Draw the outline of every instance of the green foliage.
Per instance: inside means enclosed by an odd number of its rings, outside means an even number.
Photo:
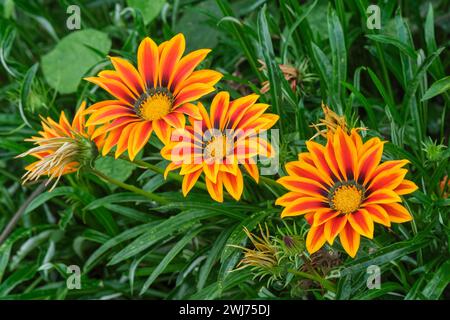
[[[162,177],[166,163],[159,154],[160,144],[154,136],[139,159],[153,165],[149,167],[107,157],[96,160],[95,169],[125,185],[132,185],[143,192],[138,193],[107,183],[87,170],[65,177],[55,190],[37,195],[26,208],[17,226],[0,246],[0,299],[96,299],[100,298],[199,299],[311,298],[318,299],[449,299],[450,264],[450,187],[446,187],[450,177],[449,124],[449,49],[450,29],[448,23],[449,2],[443,1],[379,1],[382,29],[372,30],[366,27],[368,0],[335,1],[255,0],[85,1],[81,5],[82,30],[67,30],[65,1],[0,1],[0,233],[37,186],[20,184],[20,178],[31,159],[14,159],[31,146],[25,139],[35,134],[39,127],[40,115],[56,117],[63,109],[72,117],[81,100],[91,104],[109,97],[81,78],[111,67],[106,55],[123,56],[135,62],[137,47],[142,38],[149,35],[159,44],[179,32],[185,33],[188,51],[204,47],[213,49],[202,66],[218,70],[226,76],[217,88],[229,91],[233,98],[252,93],[262,94],[260,100],[271,105],[270,112],[280,114],[280,164],[294,160],[315,133],[309,125],[322,117],[322,101],[356,127],[367,127],[366,137],[378,136],[390,142],[385,145],[384,160],[405,159],[410,161],[408,178],[419,186],[419,190],[403,200],[415,219],[411,222],[386,228],[376,227],[374,240],[364,239],[356,259],[349,258],[338,244],[325,248],[321,260],[305,254],[284,257],[294,260],[278,279],[269,282],[267,277],[256,277],[249,267],[235,271],[244,254],[239,247],[253,248],[243,228],[258,234],[258,225],[267,223],[272,239],[284,254],[289,251],[283,241],[287,234],[303,241],[308,226],[302,217],[280,220],[280,209],[273,201],[285,191],[271,181],[284,173],[284,165],[274,177],[263,177],[258,185],[246,176],[243,197],[239,203],[227,198],[223,204],[213,203],[203,187],[195,188],[185,199],[181,193],[181,184],[177,176]],[[69,290],[66,285],[68,265],[79,265],[82,270],[82,290]],[[382,270],[381,289],[367,289],[367,266],[376,265]],[[285,79],[280,63],[301,70],[295,83]],[[338,265],[326,266],[328,252],[336,253]],[[159,204],[148,196],[148,192],[163,197],[167,203]],[[260,90],[264,81],[268,81],[271,89],[263,95]],[[340,270],[340,277],[333,277],[333,272]]]

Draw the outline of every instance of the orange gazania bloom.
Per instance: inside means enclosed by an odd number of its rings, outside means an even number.
[[[223,202],[223,186],[235,200],[239,200],[243,191],[243,175],[238,165],[242,164],[248,173],[255,181],[259,180],[258,168],[254,160],[257,155],[271,157],[272,149],[268,141],[257,135],[272,127],[278,119],[277,115],[264,113],[269,105],[256,102],[259,96],[254,94],[230,101],[229,92],[220,92],[214,98],[211,104],[209,115],[202,103],[198,103],[198,109],[201,115],[201,121],[189,116],[190,126],[186,126],[179,135],[182,139],[181,141],[173,141],[162,149],[161,153],[164,158],[171,161],[166,170],[166,174],[173,169],[181,168],[180,174],[184,176],[182,187],[183,193],[185,197],[199,178],[204,172],[207,189],[213,199],[219,202]],[[174,136],[179,132],[174,131]]]
[[[69,123],[64,112],[61,112],[59,123],[48,117],[47,119],[42,118],[42,129],[37,136],[24,140],[33,142],[37,146],[16,157],[23,157],[30,155],[38,159],[26,167],[27,172],[23,177],[23,183],[37,180],[42,176],[49,176],[47,184],[56,179],[51,189],[56,186],[61,176],[78,171],[82,165],[86,165],[95,158],[98,153],[97,148],[103,144],[104,134],[92,139],[93,127],[89,128],[85,128],[85,103],[83,102],[77,112],[72,123]]]
[[[154,130],[160,140],[166,143],[170,140],[172,127],[183,128],[185,124],[185,114],[195,118],[201,117],[193,104],[187,104],[215,90],[214,86],[223,75],[215,71],[207,70],[194,71],[210,51],[209,49],[196,50],[182,57],[185,50],[185,39],[182,34],[178,34],[170,40],[162,43],[158,47],[153,40],[147,37],[139,45],[137,56],[137,69],[127,60],[117,57],[111,57],[111,61],[115,69],[102,71],[97,76],[85,79],[96,84],[114,96],[118,100],[109,100],[100,102],[90,107],[92,114],[89,119],[87,125],[99,125],[93,137],[105,133],[109,133],[102,151],[104,156],[116,145],[116,158],[128,149],[130,159],[134,159],[136,154],[145,146]]]
[[[289,175],[279,179],[278,182],[290,191],[276,200],[276,204],[284,206],[282,217],[304,215],[311,225],[306,241],[308,252],[313,253],[320,249],[327,240],[331,245],[339,234],[342,246],[351,257],[355,256],[360,244],[360,235],[373,239],[374,222],[390,227],[392,222],[401,223],[412,220],[412,217],[405,207],[400,204],[402,200],[400,196],[414,191],[418,188],[412,181],[404,179],[408,170],[401,168],[409,162],[405,160],[394,160],[380,163],[384,144],[379,138],[373,138],[364,143],[357,130],[353,129],[349,135],[339,126],[334,133],[330,132],[325,146],[312,141],[306,143],[308,152],[299,154],[299,160],[288,163],[286,169]]]

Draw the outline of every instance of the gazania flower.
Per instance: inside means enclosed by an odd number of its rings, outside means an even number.
[[[220,73],[210,70],[193,71],[203,61],[210,50],[204,49],[194,51],[182,57],[185,50],[185,39],[181,33],[157,46],[153,40],[147,37],[139,45],[137,56],[137,69],[127,60],[117,57],[112,57],[111,61],[115,69],[102,71],[97,76],[85,79],[96,84],[114,96],[117,100],[108,100],[100,102],[90,107],[91,116],[88,121],[87,126],[99,126],[93,137],[104,133],[108,133],[102,153],[106,155],[116,145],[116,158],[128,149],[129,156],[132,160],[148,141],[153,130],[163,143],[169,142],[172,127],[183,128],[185,124],[185,114],[195,118],[201,117],[193,104],[186,104],[214,91],[214,85],[223,77]]]
[[[289,175],[281,178],[277,181],[291,192],[277,199],[276,204],[283,206],[282,217],[304,215],[311,225],[307,238],[307,248],[310,253],[314,253],[322,247],[326,241],[332,245],[335,239],[339,234],[342,246],[351,257],[355,256],[360,244],[360,235],[372,239],[374,230],[374,223],[378,223],[389,227],[393,223],[400,223],[409,221],[413,218],[406,208],[401,205],[402,200],[400,196],[413,192],[418,188],[413,182],[405,179],[407,170],[402,168],[409,162],[405,160],[394,160],[380,163],[383,151],[383,142],[377,138],[373,138],[364,143],[357,130],[353,129],[350,134],[343,131],[341,127],[337,127],[335,133],[330,132],[325,146],[312,141],[306,143],[308,151],[299,155],[299,160],[291,162],[285,166]]]
[[[42,126],[43,130],[39,132],[40,136],[36,136],[26,140],[33,142],[37,146],[16,157],[23,157],[30,155],[38,159],[26,167],[27,172],[23,177],[23,183],[37,180],[42,176],[49,176],[47,183],[48,184],[55,179],[52,189],[56,186],[62,175],[68,174],[78,171],[82,166],[87,165],[95,158],[98,153],[96,144],[102,145],[104,136],[99,136],[95,139],[91,141],[91,136],[93,132],[93,128],[89,129],[85,128],[85,103],[83,102],[76,114],[72,123],[69,123],[63,111],[60,116],[59,122],[56,122],[50,118],[46,119],[42,118]]]
[[[161,152],[162,156],[171,162],[167,168],[166,173],[177,168],[181,168],[180,174],[184,176],[182,187],[183,194],[186,196],[203,172],[205,176],[206,185],[209,193],[213,199],[219,202],[223,202],[223,187],[238,201],[243,191],[243,175],[238,165],[242,164],[248,173],[257,182],[259,178],[258,168],[254,160],[257,155],[271,157],[272,149],[269,143],[257,134],[272,127],[278,119],[277,115],[264,113],[269,106],[261,103],[256,103],[258,95],[249,95],[230,102],[229,92],[220,92],[213,99],[209,114],[200,102],[197,107],[201,116],[199,120],[189,117],[191,125],[179,132],[174,131],[172,139],[178,139],[165,146]]]

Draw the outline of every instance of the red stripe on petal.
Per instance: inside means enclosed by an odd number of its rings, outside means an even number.
[[[128,104],[128,105],[133,106],[136,99],[136,96],[122,83],[116,80],[107,79],[101,78],[90,77],[85,79],[99,86],[108,92],[115,97]]]
[[[341,215],[333,218],[325,222],[324,229],[325,236],[328,242],[332,245],[337,235],[340,233],[347,223],[347,215]]]
[[[89,118],[86,124],[88,126],[97,125],[105,123],[109,121],[114,120],[121,117],[128,117],[136,115],[133,110],[127,107],[119,106],[111,106],[107,108],[103,108],[99,110],[94,112]]]
[[[381,205],[385,211],[386,211],[389,216],[390,221],[396,223],[400,223],[407,222],[413,220],[413,218],[406,208],[403,206],[397,203],[390,203],[388,204],[383,204]]]
[[[314,220],[313,225],[315,226],[320,225],[335,217],[337,217],[340,213],[337,211],[336,211],[332,209],[326,208],[325,209],[317,210],[314,216]]]
[[[201,70],[195,71],[185,80],[177,84],[174,89],[173,94],[175,96],[184,88],[189,86],[193,84],[197,84],[199,83],[213,87],[223,76],[222,74],[216,71],[205,69],[207,70]]]
[[[315,211],[319,209],[326,208],[327,204],[315,198],[311,197],[302,197],[289,205],[289,206],[285,208],[281,214],[281,217],[302,215],[303,214],[310,212]]]
[[[242,174],[240,170],[237,170],[237,174],[235,175],[232,174],[227,172],[222,173],[223,179],[223,183],[226,189],[231,196],[237,201],[239,200],[242,194],[244,185],[243,182],[243,178]]]
[[[167,122],[162,119],[160,119],[152,121],[153,129],[160,140],[162,142],[167,145],[170,141],[171,133],[172,133],[172,129],[167,123]]]
[[[418,187],[414,182],[404,179],[393,191],[400,195],[403,195],[411,193],[417,190],[418,188]]]
[[[173,108],[176,108],[181,105],[190,102],[197,100],[203,96],[214,91],[214,87],[209,86],[209,85],[198,83],[188,86],[183,88],[178,94],[175,99],[173,106]]]
[[[135,157],[140,151],[147,143],[150,138],[152,131],[152,122],[148,121],[144,121],[146,122],[143,122],[135,129],[133,141],[133,154],[132,156],[130,152],[130,160],[134,160]]]
[[[182,184],[182,191],[184,196],[186,197],[189,192],[193,187],[197,181],[200,176],[202,172],[201,168],[200,170],[195,171],[187,174],[185,175],[184,176]]]
[[[307,235],[306,242],[306,246],[309,253],[312,254],[320,249],[325,243],[326,239],[324,233],[324,225],[319,225],[321,226],[312,226],[309,231]]]
[[[217,94],[214,98],[211,104],[210,113],[210,120],[213,128],[222,130],[224,129],[227,113],[228,115],[229,99],[229,92],[222,91]]]
[[[167,87],[170,80],[175,70],[176,66],[180,60],[185,50],[185,40],[184,35],[180,33],[175,36],[166,44],[162,50],[160,58],[160,86]]]
[[[147,37],[140,44],[138,50],[137,58],[138,62],[138,69],[144,82],[145,82],[147,88],[151,88],[156,87],[159,75],[159,55],[158,48],[155,42],[151,39]]]
[[[179,113],[172,112],[163,117],[163,120],[167,122],[168,125],[175,128],[182,129],[185,127],[185,117],[183,114]]]
[[[354,258],[359,248],[360,242],[360,234],[354,230],[350,224],[351,223],[347,223],[340,233],[340,240],[343,247],[348,254],[353,258]]]
[[[374,205],[369,205],[364,208],[359,209],[362,210],[366,210],[370,215],[374,222],[390,227],[391,225],[389,217],[387,213],[383,208],[381,205],[377,205],[373,204]]]
[[[374,226],[373,221],[370,215],[366,210],[362,209],[348,215],[348,220],[354,230],[368,238],[372,239],[373,237]]]
[[[188,76],[192,74],[193,70],[204,60],[207,55],[211,50],[209,49],[202,49],[191,52],[187,55],[181,59],[176,67],[175,71],[172,76],[170,81],[168,87],[172,90],[180,83],[185,80]]]
[[[145,90],[145,86],[143,81],[139,73],[131,63],[124,59],[117,57],[112,57],[111,60],[114,67],[116,69],[122,80],[133,92],[136,96],[140,96]]]
[[[205,179],[208,192],[213,199],[218,202],[223,202],[223,179],[221,174],[220,173],[217,177],[217,181],[215,183],[206,177],[206,179]]]
[[[369,204],[380,204],[384,203],[401,202],[401,198],[393,191],[389,189],[380,189],[371,193],[365,200],[363,204],[363,206],[365,206]]]

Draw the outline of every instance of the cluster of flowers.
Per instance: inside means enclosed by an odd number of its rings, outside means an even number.
[[[244,186],[242,167],[257,183],[259,179],[258,165],[252,159],[260,155],[271,157],[275,156],[270,143],[257,135],[270,129],[279,119],[278,115],[266,113],[269,105],[257,102],[258,95],[248,95],[231,101],[228,92],[220,92],[213,98],[208,112],[202,103],[192,104],[213,91],[223,74],[212,70],[195,70],[211,50],[203,49],[184,55],[185,41],[183,34],[179,34],[158,46],[151,38],[146,38],[140,43],[137,54],[137,69],[127,60],[117,57],[110,58],[115,70],[102,70],[97,77],[86,78],[112,95],[115,99],[98,102],[87,108],[82,103],[71,124],[62,112],[58,123],[50,118],[43,119],[39,136],[28,139],[38,145],[19,156],[31,155],[39,159],[27,167],[24,182],[46,176],[57,182],[62,175],[78,171],[81,167],[90,163],[100,152],[103,157],[112,153],[117,158],[127,151],[131,162],[147,143],[153,131],[164,145],[160,154],[170,162],[165,172],[180,169],[179,174],[183,176],[182,190],[185,197],[203,173],[208,192],[215,201],[223,202],[223,187],[236,200],[240,200]],[[360,235],[373,238],[374,222],[387,226],[411,220],[411,215],[401,204],[400,196],[414,191],[418,186],[404,178],[408,170],[401,168],[409,162],[405,160],[381,162],[383,143],[376,137],[364,142],[356,129],[349,130],[343,125],[327,130],[325,146],[312,141],[306,142],[308,152],[299,154],[299,160],[285,164],[288,175],[277,180],[290,192],[276,200],[276,204],[285,207],[281,217],[304,215],[311,226],[305,243],[310,253],[316,252],[327,242],[331,244],[339,234],[341,243],[350,256],[354,257],[359,247]]]

